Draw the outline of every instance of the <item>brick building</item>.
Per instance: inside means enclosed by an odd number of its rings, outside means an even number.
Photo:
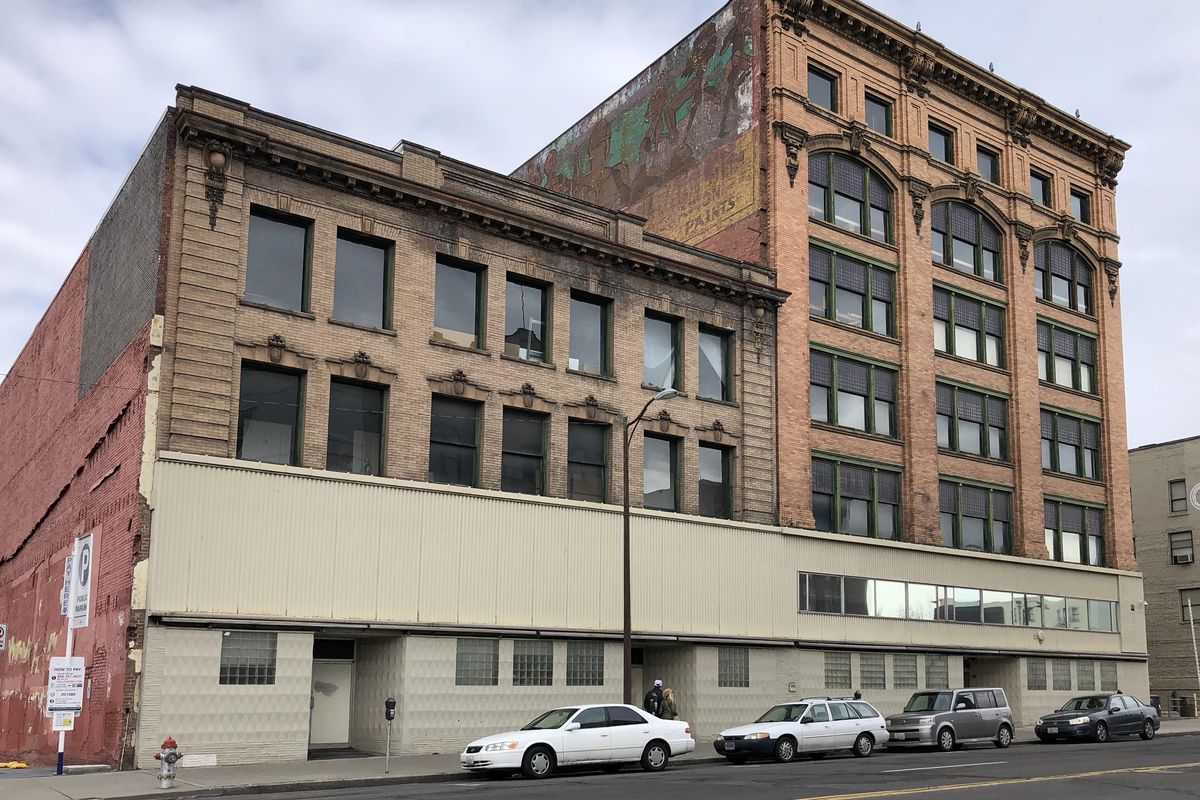
[[[183,86],[113,209],[137,203],[124,237],[139,257],[110,262],[107,220],[37,332],[0,394],[0,410],[18,420],[32,407],[74,426],[94,425],[92,405],[124,386],[130,410],[119,456],[91,466],[91,428],[62,443],[42,432],[11,444],[13,464],[46,458],[63,499],[20,470],[7,478],[22,499],[0,541],[0,590],[23,661],[0,661],[6,753],[44,755],[53,747],[42,712],[46,657],[61,652],[55,576],[75,535],[98,530],[110,626],[104,658],[82,638],[95,693],[82,714],[95,738],[69,737],[67,758],[145,764],[168,733],[199,763],[302,759],[315,747],[383,748],[382,698],[397,697],[396,753],[441,752],[560,703],[621,697],[620,425],[665,386],[681,394],[655,405],[632,441],[634,693],[656,676],[674,687],[699,738],[789,695],[860,688],[890,713],[916,688],[1000,684],[1023,722],[1087,683],[1145,689],[1143,595],[1120,502],[1126,480],[1112,190],[1124,145],[860,5],[734,1],[509,179],[407,142],[386,151],[199,89]],[[1032,169],[1048,180],[1043,207],[1032,202],[1020,176]],[[982,141],[990,182],[958,157]],[[1031,468],[1037,429],[1049,433],[1048,469]],[[53,379],[91,387],[72,403],[47,388]],[[930,157],[927,136],[944,131],[942,162]],[[1047,381],[1032,378],[1042,336]],[[927,256],[941,236],[941,265]]]
[[[1200,675],[1197,670],[1194,631],[1189,625],[1188,602],[1192,605],[1192,617],[1200,620],[1200,567],[1196,563],[1194,538],[1200,513],[1200,436],[1136,448],[1130,451],[1131,502],[1138,561],[1144,575],[1145,584],[1150,691],[1159,697],[1163,712],[1195,716],[1200,692]]]

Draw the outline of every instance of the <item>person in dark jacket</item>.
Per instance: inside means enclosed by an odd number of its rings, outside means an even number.
[[[652,688],[646,694],[644,698],[644,709],[653,716],[658,716],[662,704],[663,696],[662,687],[663,681],[656,679]]]

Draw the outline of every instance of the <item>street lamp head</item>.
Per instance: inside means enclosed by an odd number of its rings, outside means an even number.
[[[679,393],[678,391],[672,388],[666,388],[657,393],[653,399],[656,401],[670,399],[676,397]]]

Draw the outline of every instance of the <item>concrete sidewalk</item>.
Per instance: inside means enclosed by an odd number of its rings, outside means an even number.
[[[384,774],[384,758],[374,757],[239,766],[182,768],[173,790],[158,790],[155,771],[133,771],[46,777],[43,770],[30,771],[28,778],[9,773],[0,783],[0,795],[6,800],[128,800],[163,796],[200,798],[273,791],[335,789],[362,786],[428,782],[473,781],[482,779],[461,770],[458,753],[446,755],[392,757],[389,774]],[[723,760],[713,753],[710,742],[698,740],[695,752],[672,760],[672,768]],[[1163,720],[1160,736],[1200,734],[1200,719]],[[1036,742],[1032,728],[1020,728],[1015,740],[1018,745]]]

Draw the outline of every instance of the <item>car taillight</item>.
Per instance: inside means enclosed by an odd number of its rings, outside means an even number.
[[[690,726],[686,726],[688,727],[685,727],[685,734],[691,734],[692,732]]]

